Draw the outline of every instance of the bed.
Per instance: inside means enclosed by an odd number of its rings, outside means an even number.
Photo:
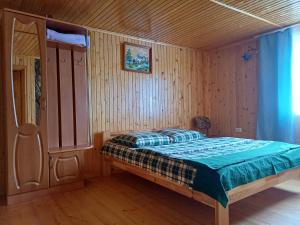
[[[103,147],[102,146],[103,161],[103,171],[105,175],[110,174],[112,167],[116,167],[132,173],[205,204],[215,209],[215,225],[229,225],[229,210],[230,204],[276,185],[290,179],[297,178],[300,176],[300,146],[279,142],[254,140],[230,137],[210,138],[205,138],[151,146],[129,146],[113,141],[109,141],[112,137],[119,136],[121,133],[102,133]]]

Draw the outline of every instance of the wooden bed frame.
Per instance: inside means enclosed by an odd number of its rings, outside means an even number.
[[[102,159],[103,170],[102,171],[104,176],[110,175],[113,167],[115,167],[124,170],[148,180],[153,182],[178,193],[202,203],[211,207],[215,209],[215,225],[229,225],[229,208],[230,204],[231,204],[255,194],[275,186],[288,180],[298,178],[300,177],[300,168],[293,169],[282,173],[264,178],[248,184],[237,187],[228,192],[229,202],[227,208],[224,208],[219,202],[205,194],[201,192],[195,191],[188,188],[173,181],[167,179],[154,173],[147,171],[144,169],[117,159],[113,157],[103,156]],[[104,142],[108,140],[117,135],[123,134],[127,132],[112,133],[108,132],[102,132],[100,138],[102,147]]]

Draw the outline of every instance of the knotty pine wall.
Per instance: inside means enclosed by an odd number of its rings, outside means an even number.
[[[211,119],[212,127],[210,132],[212,135],[231,136],[235,136],[255,138],[256,130],[256,103],[257,95],[256,91],[257,85],[256,81],[257,75],[256,67],[257,59],[257,53],[252,51],[252,58],[247,63],[242,59],[242,55],[250,49],[257,48],[256,40],[251,40],[240,43],[208,51],[203,53],[203,74],[205,78],[204,90],[205,94],[205,114]],[[240,133],[235,132],[235,128],[242,128],[244,132]]]
[[[91,110],[91,131],[97,148],[97,134],[103,131],[116,131],[135,130],[159,128],[178,126],[185,128],[190,128],[192,118],[197,115],[202,115],[204,112],[204,101],[202,69],[202,54],[199,50],[142,41],[112,34],[104,33],[96,31],[91,31],[91,46],[89,55]],[[122,52],[121,47],[124,42],[144,45],[152,47],[152,74],[146,74],[124,71],[121,67]],[[86,155],[86,171],[91,172],[96,171],[100,169],[99,161],[97,157],[98,152]]]
[[[24,69],[21,67],[24,67],[25,71],[25,120],[27,123],[31,123],[35,124],[36,122],[36,115],[35,94],[35,61],[36,57],[28,56],[15,56],[13,60],[15,69]]]

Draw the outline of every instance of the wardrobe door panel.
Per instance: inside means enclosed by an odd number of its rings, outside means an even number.
[[[4,51],[3,62],[5,78],[6,114],[6,128],[7,184],[7,194],[11,195],[49,187],[48,146],[47,139],[46,74],[46,36],[45,20],[10,12],[4,11],[3,15],[4,25]],[[15,82],[20,83],[15,86]]]
[[[50,154],[50,186],[54,186],[69,183],[75,182],[81,179],[82,179],[82,169],[83,155],[83,151],[73,151],[75,152],[70,151],[72,152],[58,153],[54,154]]]
[[[73,101],[73,88],[72,71],[71,50],[67,49],[59,49],[59,76],[60,98],[60,125],[61,143],[61,147],[74,146],[74,124]]]
[[[74,82],[75,105],[76,139],[76,146],[85,145],[89,145],[89,133],[88,128],[89,130],[88,121],[88,100],[87,85],[86,62],[86,55],[84,51],[79,51],[73,50]]]
[[[57,70],[57,64],[56,49],[57,48],[48,46],[47,51],[47,72],[48,106],[48,141],[49,149],[54,148],[58,148],[59,146],[59,122],[58,99]]]
[[[15,144],[15,148],[13,149],[13,153],[14,157],[13,164],[15,179],[17,189],[22,189],[22,191],[28,191],[33,190],[41,184],[42,180],[42,175],[44,166],[43,153],[44,155],[43,148],[41,142],[41,137],[36,127],[30,124],[25,124],[19,131],[16,137]]]

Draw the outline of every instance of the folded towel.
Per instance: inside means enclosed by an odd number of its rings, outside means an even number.
[[[89,47],[89,38],[84,35],[78,34],[70,34],[60,33],[50,29],[47,29],[47,39],[49,40],[58,41],[71,44],[79,45],[85,47]]]

